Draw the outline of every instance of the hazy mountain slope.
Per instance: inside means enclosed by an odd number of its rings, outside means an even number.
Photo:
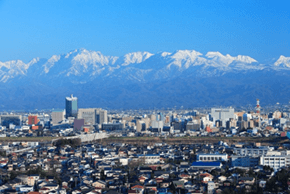
[[[72,93],[79,98],[80,107],[136,108],[185,106],[184,107],[221,105],[242,105],[255,103],[255,98],[260,98],[262,103],[266,104],[289,101],[288,97],[290,93],[290,57],[282,56],[272,64],[262,64],[248,56],[236,56],[224,55],[218,52],[209,52],[205,55],[193,50],[179,50],[173,53],[163,52],[154,54],[147,52],[139,52],[129,53],[121,57],[111,56],[105,56],[100,52],[78,49],[65,54],[55,55],[48,59],[35,58],[26,64],[20,60],[0,62],[0,86],[1,90],[0,97],[0,108],[5,109],[26,109],[64,107],[64,98]]]

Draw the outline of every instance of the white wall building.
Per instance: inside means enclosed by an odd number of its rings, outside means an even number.
[[[226,127],[226,120],[227,122],[230,118],[234,119],[235,117],[234,113],[234,109],[232,108],[212,108],[210,114],[213,119],[214,124],[216,120],[218,120],[222,122],[223,127]]]
[[[267,166],[269,166],[275,170],[276,170],[282,167],[286,166],[286,157],[284,156],[261,156],[260,159],[260,165]]]
[[[260,146],[262,147],[254,147],[238,148],[234,148],[233,153],[240,156],[263,156],[267,155],[268,151],[272,151],[274,149],[269,147],[264,147]]]
[[[140,155],[137,157],[141,160],[144,160],[145,164],[152,164],[159,163],[160,161],[160,156],[158,155],[152,154],[149,154],[145,155]]]
[[[228,161],[228,154],[206,154],[200,153],[202,154],[197,154],[197,161],[209,162],[218,161]]]

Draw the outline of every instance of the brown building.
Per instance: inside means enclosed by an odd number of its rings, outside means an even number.
[[[37,116],[31,116],[33,115],[29,116],[28,117],[28,125],[36,125],[38,122],[38,120]]]

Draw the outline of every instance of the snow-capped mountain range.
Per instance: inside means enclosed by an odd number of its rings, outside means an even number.
[[[174,102],[185,103],[184,94],[186,99],[197,98],[207,98],[208,103],[211,101],[209,96],[213,95],[222,95],[221,99],[213,101],[215,102],[222,101],[221,104],[234,95],[243,95],[237,86],[246,86],[251,88],[258,84],[262,85],[264,91],[267,87],[267,92],[272,92],[270,87],[263,85],[267,83],[269,85],[276,83],[275,89],[277,89],[277,85],[288,82],[290,74],[290,57],[281,56],[272,64],[262,64],[250,57],[241,55],[236,56],[232,56],[228,54],[224,55],[218,52],[210,52],[203,54],[194,50],[179,50],[172,53],[166,52],[162,52],[154,54],[147,52],[135,52],[126,54],[120,57],[114,56],[106,56],[98,51],[89,51],[85,49],[77,49],[66,54],[54,55],[48,59],[34,58],[30,62],[26,63],[20,60],[16,60],[0,62],[0,87],[2,87],[2,97],[0,94],[0,100],[7,102],[7,95],[10,102],[22,95],[27,98],[43,98],[47,101],[46,97],[41,97],[37,95],[52,95],[59,96],[74,93],[81,95],[96,88],[103,92],[104,96],[98,94],[99,98],[98,105],[102,105],[109,106],[117,102],[127,106],[131,103],[135,102],[147,106],[151,103],[159,105],[158,101],[162,101],[158,96],[162,93],[168,93],[168,98],[162,98],[166,103],[161,106],[169,105]],[[147,102],[143,99],[144,95],[151,99]],[[159,99],[155,102],[149,95]],[[37,94],[30,94],[32,88]],[[175,90],[174,97],[171,96],[172,90]],[[282,77],[285,79],[281,82],[277,81]],[[55,106],[61,105],[61,101],[55,104]],[[86,106],[93,106],[91,104],[87,102]],[[50,106],[56,102],[52,100]],[[187,89],[193,86],[192,91]],[[254,96],[258,97],[265,93]],[[184,92],[183,87],[188,92]],[[254,92],[259,92],[256,88]],[[36,104],[32,107],[37,108]],[[222,92],[226,91],[227,95]],[[4,103],[2,106],[7,107]],[[28,107],[22,105],[20,107]]]
[[[195,76],[210,76],[227,73],[233,71],[262,70],[266,68],[276,69],[281,68],[290,69],[290,57],[281,56],[274,64],[266,65],[261,64],[254,59],[248,56],[239,55],[235,57],[228,55],[224,55],[218,52],[209,52],[204,55],[202,53],[192,50],[179,50],[173,53],[165,52],[154,54],[147,52],[139,52],[129,53],[121,57],[111,56],[104,56],[101,52],[91,51],[84,49],[78,49],[65,54],[59,55],[54,55],[48,59],[33,58],[28,64],[20,60],[16,60],[4,62],[0,62],[0,81],[4,83],[14,78],[26,76],[39,77],[51,77],[65,79],[70,78],[71,81],[77,83],[85,83],[93,80],[99,77],[106,78],[114,78],[120,76],[126,79],[134,79],[137,81],[146,81],[144,76],[148,75],[149,79],[162,79],[177,76],[187,71],[191,73],[191,68],[198,74]]]

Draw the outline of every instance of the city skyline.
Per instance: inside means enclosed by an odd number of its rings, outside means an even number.
[[[214,194],[233,193],[290,193],[290,16],[290,1],[252,0],[233,1],[219,0],[194,1],[190,0],[138,0],[56,0],[42,1],[0,0],[0,173],[0,194],[43,194],[47,193],[70,194],[180,194],[203,193]]]

